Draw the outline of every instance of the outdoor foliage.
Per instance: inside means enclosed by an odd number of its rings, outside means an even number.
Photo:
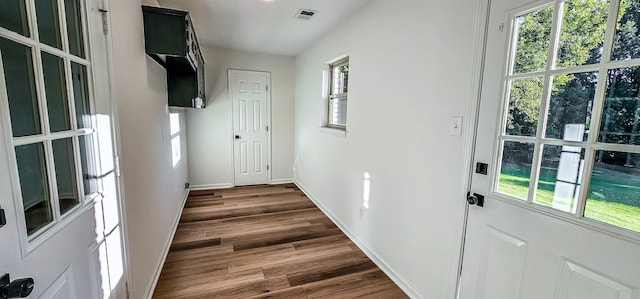
[[[558,74],[552,78],[551,92],[548,104],[547,122],[543,137],[579,141],[586,141],[588,134],[598,134],[599,142],[640,145],[640,115],[640,67],[615,68],[602,73],[596,71]],[[640,172],[634,168],[640,166],[640,155],[616,152],[598,151],[585,216],[639,231],[640,221]],[[603,57],[605,36],[610,0],[569,0],[564,4],[554,69],[561,69],[599,63]],[[550,6],[516,18],[517,39],[512,74],[528,73],[546,70],[548,62],[554,7]],[[509,88],[508,111],[505,130],[506,134],[520,136],[536,136],[543,98],[544,78],[540,77],[511,80]],[[498,191],[526,199],[533,153],[533,145],[516,142],[505,142],[503,149],[503,163]],[[640,0],[621,0],[611,55],[611,61],[635,59],[640,58]],[[545,170],[557,168],[562,147],[556,147],[550,155],[543,157],[539,193],[542,203],[553,200],[553,192],[556,178],[543,176],[549,174]],[[606,76],[606,90],[599,132],[594,132],[590,127],[597,84],[600,76]],[[584,126],[584,136],[566,136],[567,124]],[[614,210],[618,211],[621,216],[615,216]],[[637,223],[630,227],[626,222]]]

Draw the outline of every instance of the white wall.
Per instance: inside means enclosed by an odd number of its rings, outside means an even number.
[[[271,96],[272,162],[271,166],[272,182],[291,182],[293,177],[294,95],[294,57],[252,53],[202,46],[205,61],[206,93],[208,104],[205,109],[191,111],[187,113],[189,169],[189,177],[192,188],[202,188],[231,187],[233,183],[232,126],[231,110],[232,104],[228,91],[227,69],[235,69],[271,72]]]
[[[111,1],[112,34],[114,41],[115,73],[121,144],[121,166],[124,183],[124,196],[126,216],[126,225],[125,230],[128,235],[128,247],[130,275],[129,279],[133,298],[144,298],[151,286],[154,275],[163,255],[165,246],[169,240],[175,221],[179,215],[185,194],[184,184],[188,179],[188,164],[186,152],[186,136],[182,136],[182,160],[174,167],[172,163],[169,118],[166,107],[167,103],[166,74],[161,66],[145,55],[144,48],[141,2],[137,1]],[[184,130],[184,111],[181,115]]]
[[[450,135],[451,116],[460,115],[466,116],[471,102],[471,92],[477,4],[474,0],[431,1],[380,1],[372,3],[298,55],[296,62],[295,141],[295,179],[300,186],[353,236],[389,268],[414,295],[426,298],[454,298],[455,281],[460,244],[462,216],[465,203],[462,183],[468,174],[464,169],[465,138]],[[349,98],[346,137],[332,134],[320,128],[326,109],[322,94],[322,72],[326,62],[345,54],[350,55]],[[363,196],[363,175],[365,171],[371,174],[370,207],[361,221],[358,216]]]

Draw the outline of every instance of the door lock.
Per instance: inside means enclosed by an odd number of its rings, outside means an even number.
[[[467,198],[466,198],[469,205],[476,205],[480,207],[483,207],[484,205],[484,196],[476,193],[472,193],[474,194],[472,196],[470,192],[467,193]]]
[[[27,297],[32,293],[34,286],[34,280],[31,278],[22,278],[11,281],[9,274],[4,274],[0,279],[0,299],[17,298],[23,298]]]
[[[235,135],[235,139],[238,140],[236,139],[241,139],[241,136],[239,135]]]

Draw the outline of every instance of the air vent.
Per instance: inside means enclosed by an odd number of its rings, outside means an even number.
[[[301,9],[296,13],[295,18],[304,20],[308,20],[312,18],[314,15],[318,13],[318,11],[307,9]]]

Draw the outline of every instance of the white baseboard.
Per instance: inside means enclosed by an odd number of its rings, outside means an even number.
[[[294,183],[294,179],[293,178],[290,178],[286,179],[272,179],[270,183],[272,185],[285,184]]]
[[[411,298],[423,298],[408,284],[390,267],[360,240],[340,221],[313,196],[299,181],[295,181],[296,186],[335,224],[349,239],[353,242],[395,283]]]
[[[145,298],[151,299],[158,282],[163,266],[165,262],[171,246],[174,237],[177,230],[180,219],[182,215],[185,204],[190,190],[186,189],[179,211],[176,216],[174,223],[173,228],[166,242],[164,247],[163,254],[160,259],[150,286],[147,290]]]
[[[190,190],[200,190],[219,189],[223,189],[235,187],[230,183],[222,183],[220,184],[214,184],[196,185],[192,185],[190,186]]]

